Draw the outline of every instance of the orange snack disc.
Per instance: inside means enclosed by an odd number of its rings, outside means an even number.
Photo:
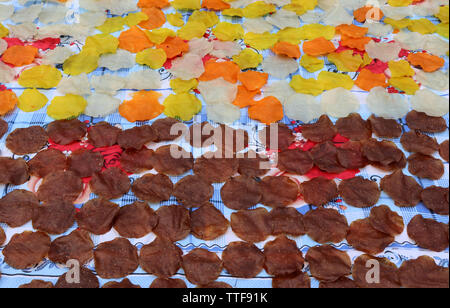
[[[238,79],[248,91],[255,91],[260,89],[265,85],[267,84],[268,79],[269,75],[266,73],[264,73],[256,71],[251,71],[243,72],[239,73],[238,78]]]
[[[375,87],[387,87],[386,78],[385,74],[380,74],[374,73],[367,69],[362,69],[356,81],[355,82],[356,85],[363,90],[368,91]]]
[[[146,8],[155,7],[161,9],[170,6],[170,4],[168,0],[139,0],[138,5],[138,7],[142,8]]]
[[[365,46],[373,39],[369,37],[363,37],[355,38],[342,34],[341,37],[341,42],[342,46],[345,46],[350,48],[357,49],[361,51],[365,51]]]
[[[221,11],[227,9],[228,9],[232,6],[230,4],[224,1],[220,0],[203,0],[202,4],[202,8],[211,9],[209,10]]]
[[[344,35],[348,37],[355,38],[361,38],[365,36],[368,32],[368,28],[364,27],[360,27],[355,25],[349,25],[345,24],[337,27],[336,28],[336,33],[339,34]]]
[[[254,96],[261,94],[261,92],[259,89],[252,91],[248,90],[245,86],[239,85],[237,95],[235,100],[233,104],[241,108],[245,108],[250,106],[256,103],[254,100]]]
[[[384,16],[384,15],[381,9],[376,7],[370,6],[365,6],[363,7],[358,9],[354,11],[354,19],[361,23],[364,23],[367,19],[377,21],[381,20]]]
[[[221,77],[225,80],[231,83],[236,83],[238,80],[238,74],[240,73],[240,69],[238,65],[231,61],[217,62],[214,60],[210,60],[205,63],[205,72],[200,76],[199,81],[208,81],[216,79]]]
[[[7,49],[4,53],[2,57],[3,62],[10,64],[16,67],[19,67],[31,64],[35,59],[38,54],[38,49],[33,46],[22,46],[18,45],[16,46],[12,46]]]
[[[248,114],[251,119],[257,120],[268,125],[282,120],[284,116],[283,111],[283,107],[280,101],[276,98],[272,96],[269,96],[257,102],[248,109]]]
[[[2,116],[15,109],[15,107],[18,103],[18,99],[16,95],[13,91],[9,90],[0,90],[0,116]]]
[[[424,52],[421,52],[417,53],[413,53],[409,54],[407,58],[410,64],[416,67],[420,67],[423,71],[428,72],[433,72],[438,70],[442,67],[443,67],[445,63],[444,59]]]
[[[159,116],[164,110],[164,106],[159,103],[159,98],[163,95],[159,93],[152,91],[140,91],[133,94],[133,98],[130,100],[125,102],[119,106],[119,113],[130,122],[145,121],[153,119]]]
[[[137,53],[143,50],[153,47],[154,44],[148,39],[143,30],[142,30],[135,25],[128,30],[121,33],[119,37],[119,48],[129,51],[133,53]]]
[[[160,27],[163,26],[166,21],[166,18],[162,10],[159,9],[155,7],[151,7],[149,8],[143,8],[142,10],[149,18],[149,19],[140,23],[139,26],[143,28],[148,30],[152,30]]]
[[[336,50],[336,48],[331,41],[327,40],[322,37],[320,37],[313,40],[305,42],[303,45],[303,51],[307,54],[311,56],[323,56],[328,54]]]
[[[157,46],[159,48],[164,50],[166,54],[168,59],[171,59],[176,57],[184,53],[189,51],[189,46],[185,41],[178,37],[168,37],[163,43]]]
[[[278,42],[272,49],[273,52],[278,55],[283,55],[292,58],[296,59],[300,58],[301,54],[299,46],[286,42]]]

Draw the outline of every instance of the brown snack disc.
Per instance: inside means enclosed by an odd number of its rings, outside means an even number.
[[[312,158],[310,152],[304,151],[300,149],[294,149],[290,150],[286,150],[279,153],[278,158],[278,169],[290,173],[300,175],[305,175],[314,167],[314,163]]]
[[[77,176],[71,171],[57,171],[47,175],[43,180],[37,191],[37,196],[40,201],[47,202],[54,200],[63,200],[69,202],[74,202],[79,196],[83,190],[83,184],[81,178]]]
[[[55,149],[49,148],[38,153],[27,163],[28,165],[30,175],[37,176],[35,177],[43,178],[49,174],[56,171],[64,171],[67,167],[67,159],[65,155],[60,151]]]
[[[449,215],[449,188],[440,187],[432,186],[425,189],[421,194],[421,198],[425,206],[432,211],[437,214],[444,215]]]
[[[369,219],[362,219],[352,222],[349,231],[347,235],[347,242],[357,250],[365,252],[372,255],[376,255],[384,251],[390,244],[394,242],[395,238],[392,236],[378,231],[371,226]]]
[[[221,259],[217,255],[217,254],[201,248],[197,248],[182,257],[182,266],[185,272],[187,280],[195,285],[206,285],[216,280],[219,276],[223,268],[223,264]]]
[[[0,201],[0,222],[5,223],[12,228],[16,228],[24,225],[32,219],[33,212],[35,208],[39,207],[39,201],[35,195],[31,192],[24,190],[13,190],[13,191],[4,196]]]
[[[303,215],[294,208],[274,208],[269,214],[269,220],[271,225],[272,231],[272,235],[276,236],[280,235],[284,235],[299,236],[306,234],[304,223],[304,219]]]
[[[180,248],[167,239],[157,237],[153,242],[141,248],[139,259],[140,266],[148,273],[163,278],[168,278],[176,274],[179,269],[181,268],[183,251]]]
[[[32,280],[30,283],[19,286],[19,289],[49,289],[54,288],[54,286],[52,282],[45,281],[41,280]]]
[[[402,150],[397,147],[396,144],[390,141],[382,140],[384,141],[379,141],[375,139],[371,139],[365,142],[364,141],[362,148],[364,156],[369,160],[370,164],[385,171],[391,171],[395,170],[402,169],[406,166],[406,158]]]
[[[93,253],[94,245],[88,232],[81,230],[75,230],[68,235],[60,237],[54,240],[51,244],[49,252],[48,257],[52,262],[65,265],[69,260],[77,260],[81,265],[85,264],[93,258]]]
[[[440,155],[445,161],[449,162],[449,140],[445,140],[440,146],[439,151]]]
[[[262,195],[261,203],[267,206],[274,207],[285,207],[295,202],[299,195],[299,187],[297,183],[290,178],[286,176],[266,176],[260,183]]]
[[[428,136],[418,131],[410,131],[403,134],[400,141],[404,149],[409,152],[415,153],[419,153],[427,155],[432,155],[439,150],[439,145],[436,139]]]
[[[275,288],[290,289],[288,288],[295,289],[307,289],[311,288],[311,282],[310,278],[306,273],[302,272],[296,274],[283,277],[274,277],[272,281],[272,287]]]
[[[121,129],[110,124],[106,122],[99,122],[90,128],[88,132],[88,140],[94,147],[99,148],[106,147],[110,147],[117,144],[118,137],[121,131]]]
[[[13,268],[23,270],[38,265],[47,255],[50,247],[51,241],[50,237],[41,231],[35,232],[26,231],[20,234],[15,234],[3,250],[4,262]]]
[[[426,219],[421,215],[417,215],[409,222],[407,229],[408,236],[413,240],[414,240],[419,247],[433,251],[440,252],[444,250],[449,247],[449,228],[447,224],[442,223],[438,222],[433,219]]]
[[[323,245],[310,248],[307,253],[305,259],[309,263],[311,274],[312,276],[322,282],[333,282],[339,279],[339,278],[347,276],[351,274],[351,260],[348,254],[333,247],[328,245]]]
[[[6,239],[6,235],[2,227],[0,227],[0,245],[3,245],[5,243]]]
[[[242,129],[235,129],[221,123],[215,130],[214,134],[214,144],[220,152],[225,153],[228,155],[232,155],[243,150],[248,147],[249,143],[249,139],[248,132]]]
[[[25,128],[20,128],[16,129],[7,136],[6,143],[7,148],[11,150],[14,154],[19,155],[23,155],[35,153],[39,152],[43,148],[47,145],[48,140],[48,136],[46,132],[42,127],[38,126],[32,126]]]
[[[112,281],[107,283],[102,286],[102,289],[138,289],[142,288],[138,285],[133,284],[130,280],[126,278],[119,282]]]
[[[187,288],[186,284],[183,280],[179,279],[165,278],[156,278],[152,283],[149,288],[154,288],[159,289],[157,288],[166,289],[172,289],[170,288],[177,289],[182,289]]]
[[[307,235],[315,241],[322,244],[329,243],[339,243],[345,239],[349,229],[348,222],[345,216],[341,215],[336,209],[327,209],[319,207],[315,210],[312,210],[306,213],[303,219],[305,226]]]
[[[34,209],[32,220],[32,224],[34,229],[45,232],[49,234],[61,234],[68,230],[71,226],[72,227],[75,221],[75,216],[76,210],[72,202],[61,200],[53,200],[39,206]]]
[[[359,257],[354,261],[353,270],[353,278],[357,285],[361,288],[399,288],[401,287],[399,275],[399,270],[396,265],[391,262],[386,258],[379,258],[364,254]],[[379,268],[379,280],[368,280],[369,277],[373,279],[375,278],[368,272],[374,270],[374,266],[378,266],[376,267]]]
[[[403,219],[400,215],[393,211],[386,205],[382,205],[377,207],[372,208],[370,215],[368,219],[371,226],[376,230],[383,233],[390,235],[394,237],[402,233],[404,229],[404,223]]]
[[[423,190],[422,188],[413,177],[406,176],[400,169],[392,174],[386,176],[382,179],[380,184],[381,190],[385,192],[388,196],[392,198],[397,206],[402,207],[412,207],[417,205],[421,200],[421,193]]]
[[[66,277],[67,273],[64,274],[60,277],[55,285],[55,288],[62,289],[97,289],[100,287],[99,282],[97,276],[93,274],[90,270],[84,267],[81,267],[80,270],[79,283],[73,282],[68,282]]]
[[[207,122],[198,123],[194,124],[189,127],[189,132],[185,135],[185,139],[191,146],[196,148],[209,147],[214,143],[214,139],[215,129],[212,125]]]
[[[320,143],[327,141],[331,141],[335,137],[337,133],[337,129],[328,116],[322,115],[317,122],[313,124],[309,124],[302,126],[302,134],[304,138],[313,142]]]
[[[245,176],[238,176],[229,179],[221,189],[221,197],[224,204],[229,208],[235,210],[240,210],[247,209],[258,204],[261,200],[262,196],[261,186],[254,178]]]
[[[294,143],[296,138],[293,133],[293,132],[289,127],[284,124],[278,124],[274,123],[269,126],[265,127],[262,131],[259,132],[259,138],[262,144],[268,149],[276,151],[277,149],[282,151],[287,149]],[[271,140],[274,136],[275,140]]]
[[[242,210],[231,214],[231,227],[234,233],[240,238],[245,241],[252,243],[256,243],[260,242],[265,241],[272,232],[271,226],[269,218],[269,214],[267,210],[263,208],[258,208],[253,210]]]
[[[432,133],[436,133],[443,132],[447,129],[447,125],[445,119],[441,117],[436,117],[428,116],[426,113],[414,111],[409,112],[406,117],[406,121],[408,126],[411,130],[419,130],[423,132]]]
[[[47,132],[50,140],[57,144],[63,145],[67,145],[80,140],[86,135],[87,129],[86,124],[82,122],[77,119],[73,119],[71,120],[60,120],[52,122],[47,126]]]
[[[269,159],[266,157],[255,152],[251,150],[250,151],[241,156],[238,156],[238,171],[241,175],[245,175],[251,177],[261,177],[265,175],[270,170]]]
[[[153,130],[151,126],[148,125],[144,125],[139,127],[134,127],[130,129],[121,131],[117,138],[117,144],[124,149],[133,149],[138,150],[142,148],[146,144],[155,140],[157,137]]]
[[[390,139],[399,138],[402,134],[403,130],[399,122],[393,119],[386,119],[381,117],[377,117],[374,115],[370,115],[372,116],[368,119],[374,134],[380,138],[385,138]]]
[[[445,268],[437,265],[434,259],[428,256],[422,256],[416,259],[404,261],[399,270],[401,285],[405,288],[449,288],[449,268]]]
[[[196,288],[211,289],[229,289],[233,288],[231,285],[224,282],[219,281],[215,281],[205,285],[199,286]]]
[[[22,158],[16,159],[5,157],[0,157],[0,185],[4,184],[21,185],[27,182],[29,178],[28,167],[26,162]]]
[[[190,224],[190,218],[189,211],[185,208],[179,205],[171,205],[169,206],[163,206],[159,208],[156,212],[159,218],[159,222],[157,226],[153,232],[157,235],[161,237],[166,238],[173,242],[179,241],[185,239],[189,234],[191,229]]]
[[[118,232],[120,236],[128,238],[139,238],[143,237],[151,232],[155,228],[158,223],[158,217],[153,210],[149,207],[147,203],[141,202],[134,202],[134,203],[126,205],[120,208],[119,212],[115,219],[114,225],[114,229]]]
[[[213,197],[214,191],[214,187],[198,175],[188,175],[176,183],[174,187],[173,194],[181,204],[188,208],[199,207],[204,204],[208,202]]]
[[[297,273],[303,269],[304,261],[303,255],[297,246],[296,242],[287,238],[286,236],[280,236],[274,240],[265,244],[264,248],[264,252],[265,260],[264,267],[266,271],[269,275],[276,276],[285,276]]]
[[[424,178],[433,180],[437,180],[441,179],[444,174],[444,165],[442,161],[431,156],[416,153],[410,156],[409,156],[407,160],[409,165],[408,169],[410,173],[420,178]]]
[[[127,174],[120,169],[116,167],[111,167],[101,172],[95,173],[89,183],[91,189],[93,193],[102,198],[109,200],[113,199],[117,199],[121,197],[127,193],[130,189],[131,185],[130,180]]]
[[[154,141],[156,142],[171,141],[175,140],[187,132],[187,127],[181,122],[176,119],[167,117],[167,118],[159,119],[154,122],[151,127],[156,135],[156,139]],[[176,134],[172,135],[171,132],[172,128]]]
[[[0,138],[1,138],[7,133],[8,129],[8,123],[2,119],[0,117]]]
[[[124,151],[121,156],[120,160],[121,168],[127,172],[136,174],[153,169],[153,164],[152,159],[154,151],[145,147],[141,148],[143,149],[137,150],[129,149]]]
[[[86,149],[82,149],[74,152],[68,157],[68,170],[73,172],[77,176],[84,178],[93,176],[96,173],[101,171],[104,165],[104,158],[100,152],[94,152]]]
[[[322,177],[318,177],[308,181],[301,183],[300,188],[300,192],[305,202],[311,205],[319,206],[323,206],[332,201],[338,197],[338,188],[336,182],[333,180],[329,180]]]
[[[191,227],[191,231],[194,236],[205,241],[210,241],[215,239],[225,234],[229,227],[229,222],[219,210],[211,204],[205,204],[196,210],[190,213]]]
[[[227,272],[234,277],[241,278],[253,278],[257,276],[263,269],[265,261],[265,257],[263,253],[253,244],[245,242],[231,242],[226,248],[223,252],[222,257],[224,267]]]
[[[319,287],[321,289],[351,289],[358,288],[358,287],[355,282],[355,281],[347,277],[342,277],[337,280],[333,282],[320,282]]]
[[[316,145],[311,149],[310,153],[314,163],[317,167],[323,171],[330,173],[340,173],[346,170],[339,162],[338,157],[338,150],[336,146],[330,141],[325,141],[327,142],[320,143]]]
[[[139,264],[137,248],[130,243],[126,238],[117,238],[112,241],[101,243],[94,252],[95,268],[98,276],[105,279],[112,279],[125,277],[134,272],[138,268]]]
[[[346,169],[353,170],[360,169],[366,167],[369,163],[367,159],[364,155],[362,149],[362,144],[363,143],[359,142],[350,141],[340,146],[337,150],[337,156],[339,164]]]
[[[346,117],[338,119],[336,123],[336,128],[338,133],[342,136],[348,139],[355,141],[360,141],[370,139],[372,136],[372,131],[371,126],[369,122],[364,120],[358,113],[352,113]]]
[[[352,206],[360,208],[365,208],[370,207],[376,204],[380,198],[381,192],[377,183],[359,176],[354,178],[344,180],[340,183],[339,188],[339,193],[343,198],[346,203]]]
[[[171,176],[176,176],[181,175],[185,173],[193,168],[193,160],[192,153],[189,153],[180,147],[176,145],[168,145],[158,148],[154,153],[152,159],[153,165],[155,169],[159,173],[165,174]],[[172,152],[177,155],[173,157]]]
[[[76,219],[77,223],[80,228],[96,235],[101,235],[106,233],[110,231],[113,225],[114,220],[120,209],[118,205],[103,199],[92,199],[85,204],[76,215]]]
[[[134,181],[132,188],[133,193],[140,199],[152,203],[158,203],[169,200],[172,194],[173,190],[173,184],[170,178],[163,174],[147,174]]]
[[[220,152],[212,153],[210,152],[205,154],[201,157],[196,159],[194,165],[193,169],[195,174],[201,177],[206,181],[210,183],[221,183],[226,181],[233,176],[238,172],[238,161],[234,158],[220,158],[221,156]],[[219,158],[216,158],[217,154]]]

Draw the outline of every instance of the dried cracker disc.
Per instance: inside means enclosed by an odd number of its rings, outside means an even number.
[[[237,93],[237,85],[226,81],[222,77],[209,81],[200,81],[197,88],[201,93],[203,98],[208,105],[219,104],[219,103],[230,104],[236,99]]]
[[[136,55],[126,50],[120,49],[115,53],[111,53],[102,55],[99,60],[98,65],[100,67],[104,67],[112,71],[116,71],[122,69],[128,69],[133,67],[136,63]]]
[[[385,88],[381,87],[374,87],[369,93],[366,100],[370,111],[376,115],[376,116],[390,119],[394,119],[403,118],[409,111],[409,105],[407,101],[404,96],[396,93],[391,94],[387,92]]]
[[[431,91],[426,89],[418,90],[415,95],[411,97],[411,104],[413,109],[420,112],[423,112],[430,116],[437,117],[441,117],[446,115],[449,111],[449,103],[447,99],[438,95]]]
[[[129,89],[143,90],[152,89],[159,89],[161,86],[161,78],[160,74],[156,71],[148,69],[133,72],[126,78],[126,88]]]
[[[96,92],[104,94],[115,95],[117,91],[124,88],[126,82],[126,78],[115,75],[107,74],[106,75],[96,76],[92,76],[91,79],[91,84],[93,88],[94,88]]]
[[[370,58],[374,59],[378,59],[382,61],[383,62],[387,62],[398,59],[401,48],[400,44],[396,43],[377,43],[374,41],[370,41],[366,46],[366,51]]]
[[[352,113],[358,112],[360,108],[360,104],[359,101],[354,94],[349,91],[343,88],[337,88],[325,92],[322,96],[321,103],[322,107],[322,111],[330,116],[338,118],[342,118],[347,116]]]
[[[175,59],[172,63],[172,67],[169,71],[176,77],[184,80],[188,80],[199,77],[205,72],[204,67],[202,59],[199,55],[188,53],[182,57]]]
[[[206,107],[208,119],[217,123],[224,124],[230,124],[238,120],[239,120],[241,113],[240,108],[231,104],[225,103],[216,103],[218,104],[209,105]]]
[[[98,93],[94,93],[87,97],[87,105],[84,111],[85,115],[93,117],[105,117],[112,113],[116,112],[121,102],[120,100],[107,94]]]
[[[57,91],[63,94],[70,94],[81,95],[81,96],[85,95],[89,95],[91,92],[91,86],[87,74],[81,74],[77,76],[64,76],[60,83],[59,83],[57,87]]]
[[[262,64],[263,68],[263,71],[267,73],[273,77],[279,79],[285,79],[291,74],[295,73],[298,69],[298,63],[294,59],[282,56],[269,56],[264,59]]]
[[[298,120],[304,123],[308,123],[315,119],[319,118],[322,113],[321,105],[319,101],[315,99],[315,97],[311,95],[302,94],[298,93],[293,95],[289,97],[284,105],[284,111],[286,116],[294,120]]]

